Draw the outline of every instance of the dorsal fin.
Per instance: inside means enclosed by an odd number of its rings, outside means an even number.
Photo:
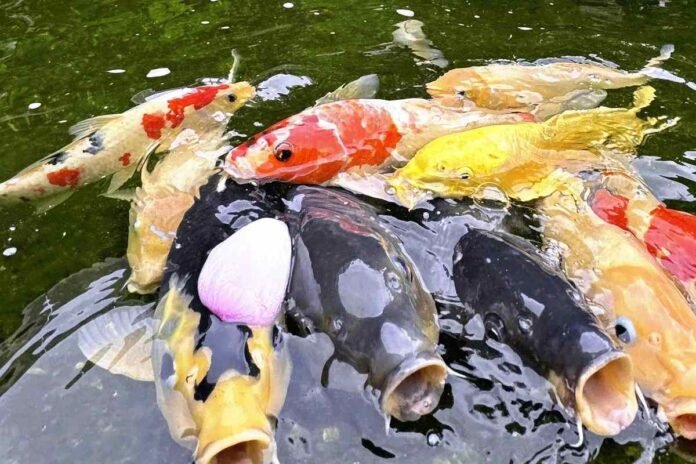
[[[139,105],[151,101],[160,97],[167,94],[180,91],[185,88],[183,87],[177,88],[160,91],[156,91],[152,89],[146,89],[141,91],[137,93],[131,97],[131,101],[137,105]]]
[[[122,116],[119,114],[110,114],[108,115],[104,115],[98,116],[81,121],[73,125],[69,129],[69,134],[75,137],[75,139],[81,139],[90,135],[101,128],[105,125]]]

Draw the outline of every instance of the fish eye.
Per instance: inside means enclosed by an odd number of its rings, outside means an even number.
[[[462,180],[468,180],[470,177],[470,173],[468,172],[461,172],[459,178]]]
[[[630,319],[624,317],[620,317],[616,319],[615,328],[615,332],[618,339],[624,344],[629,345],[636,341],[637,335],[635,328],[633,324]]]
[[[235,94],[231,93],[227,95],[227,98],[229,102],[233,103],[237,100],[237,96]]]
[[[288,143],[284,142],[275,147],[274,154],[275,158],[279,161],[284,162],[288,160],[293,154],[292,150],[292,146]]]
[[[485,316],[484,321],[485,334],[486,338],[489,338],[498,342],[502,342],[504,334],[505,328],[503,321],[500,317],[493,313],[490,313]]]
[[[463,97],[467,97],[467,93],[466,90],[458,90],[457,93],[458,96]]]

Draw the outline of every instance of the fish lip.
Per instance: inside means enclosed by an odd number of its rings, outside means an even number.
[[[437,406],[443,391],[447,374],[447,366],[440,356],[433,353],[426,352],[416,354],[405,359],[388,374],[383,383],[383,387],[380,402],[381,410],[402,421],[414,421],[424,415],[431,413]],[[399,390],[408,386],[405,381],[410,379],[424,386],[426,393],[417,403],[410,408],[404,409],[400,403]]]
[[[696,398],[688,397],[679,397],[660,405],[660,409],[664,414],[675,432],[679,435],[689,440],[696,440]]]
[[[249,180],[254,178],[255,174],[253,169],[248,161],[244,157],[240,157],[233,160],[226,159],[223,168],[226,173],[236,180]]]
[[[620,351],[611,351],[595,359],[592,364],[584,368],[575,387],[575,404],[577,413],[586,428],[597,435],[606,436],[616,435],[629,426],[634,420],[638,410],[638,404],[635,392],[636,387],[634,378],[632,361],[629,356]],[[609,405],[610,411],[603,411],[600,406]],[[609,385],[608,375],[615,381]],[[612,401],[619,404],[608,404]]]
[[[256,455],[246,456],[255,464],[262,464],[260,454],[272,444],[273,439],[266,431],[254,428],[207,444],[203,450],[196,449],[195,456],[195,460],[196,464],[207,464],[214,458],[224,451],[231,449],[240,445],[253,445],[259,447],[254,451],[257,451]]]

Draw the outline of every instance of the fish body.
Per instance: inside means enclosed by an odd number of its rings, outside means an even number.
[[[176,231],[185,213],[193,204],[199,193],[200,189],[216,171],[217,156],[215,149],[220,143],[222,131],[204,134],[202,140],[194,132],[194,138],[182,141],[171,149],[150,173],[144,168],[141,173],[141,186],[136,188],[129,215],[129,230],[127,256],[132,272],[129,278],[128,287],[130,291],[140,293],[150,293],[155,291],[161,281],[167,256],[176,235]]]
[[[266,199],[266,194],[251,186],[240,186],[214,176],[202,190],[199,198],[185,215],[168,259],[155,317],[158,327],[153,342],[153,363],[158,402],[173,438],[194,450],[195,463],[222,462],[247,462],[255,464],[270,462],[269,455],[274,452],[274,429],[272,417],[278,414],[283,404],[290,376],[290,363],[282,336],[274,323],[282,307],[289,269],[290,241],[285,227],[270,226],[286,238],[270,246],[287,259],[262,276],[250,269],[264,269],[255,266],[256,259],[266,248],[266,232],[236,234],[250,227],[267,229],[269,218],[276,214],[275,202]]]
[[[572,196],[555,194],[540,202],[539,209],[544,219],[544,235],[548,246],[561,254],[565,273],[583,292],[587,299],[605,310],[610,317],[622,317],[630,320],[635,329],[635,340],[624,349],[634,362],[635,378],[642,391],[657,402],[676,432],[690,439],[696,438],[696,315],[676,285],[665,273],[654,259],[631,234],[605,222],[594,214],[586,204],[576,202]]]
[[[649,79],[648,75],[642,72],[629,73],[598,64],[567,62],[556,62],[542,65],[495,64],[450,70],[438,79],[425,85],[428,92],[434,98],[458,96],[471,101],[478,107],[500,110],[505,109],[515,109],[532,110],[540,104],[566,99],[579,90],[605,90],[644,85]]]
[[[390,101],[371,99],[358,99],[328,103],[308,109],[275,124],[234,149],[226,157],[225,169],[234,178],[241,181],[267,181],[276,180],[295,183],[322,184],[330,181],[340,172],[375,172],[402,164],[413,156],[416,150],[435,138],[450,133],[487,125],[520,122],[532,118],[527,114],[478,111],[469,112],[446,108],[431,101],[420,99]]]
[[[511,198],[526,201],[545,196],[565,186],[574,173],[590,167],[605,166],[622,166],[647,135],[667,127],[655,118],[641,119],[636,113],[652,101],[655,91],[648,86],[636,91],[634,107],[629,109],[615,108],[598,108],[590,110],[563,113],[541,123],[525,123],[484,127],[440,137],[420,149],[408,164],[394,173],[388,180],[401,202],[411,207],[421,199],[427,190],[437,196],[456,198],[478,194],[489,187],[498,189]]]
[[[506,343],[531,360],[534,365],[555,384],[557,394],[566,405],[575,409],[586,428],[600,435],[615,435],[632,423],[637,411],[637,404],[631,359],[623,353],[618,345],[601,327],[596,317],[592,315],[580,293],[557,271],[544,266],[540,259],[520,246],[521,241],[500,233],[473,230],[461,238],[455,249],[454,280],[457,293],[463,302],[481,316],[488,336],[499,342]]]
[[[119,115],[100,116],[71,127],[71,132],[77,138],[64,148],[33,164],[0,185],[0,198],[8,200],[36,200],[74,189],[120,171],[127,173],[117,186],[112,183],[112,191],[125,181],[145,157],[159,146],[165,149],[183,128],[197,128],[206,127],[215,122],[215,118],[226,118],[225,114],[234,112],[253,96],[254,88],[247,83],[242,83],[209,85],[170,91],[155,97]]]
[[[653,257],[675,278],[680,281],[692,302],[696,302],[696,216],[688,213],[668,208],[635,178],[621,176],[621,180],[596,189],[591,196],[590,203],[594,212],[605,221],[630,232],[639,240]]]
[[[289,316],[297,320],[299,326],[326,333],[334,343],[336,357],[354,367],[358,372],[367,374],[367,383],[381,392],[380,405],[384,412],[401,420],[414,420],[432,411],[440,401],[447,370],[437,351],[439,329],[435,305],[409,258],[405,255],[397,238],[380,225],[375,210],[345,193],[313,187],[299,187],[289,195],[291,224],[295,243],[294,265],[288,290]]]

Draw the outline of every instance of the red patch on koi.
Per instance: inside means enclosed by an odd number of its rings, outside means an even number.
[[[124,167],[129,165],[130,163],[130,161],[131,153],[127,152],[120,157],[118,159]]]
[[[219,91],[230,87],[225,84],[211,86],[203,86],[192,89],[192,91],[178,98],[174,98],[168,101],[169,111],[166,116],[167,120],[171,123],[171,127],[175,128],[183,122],[185,114],[186,107],[191,106],[196,110],[203,108],[212,102]]]
[[[74,187],[78,185],[80,176],[80,171],[77,169],[64,168],[58,171],[49,173],[47,175],[48,182],[53,185]]]
[[[661,261],[662,265],[680,280],[685,281],[696,278],[696,216],[683,212],[660,206],[651,211],[652,220],[649,228],[644,237],[644,241],[649,252]]]
[[[149,138],[156,140],[162,138],[162,131],[165,127],[166,123],[164,115],[161,113],[145,113],[142,118],[142,125],[145,132]]]
[[[617,226],[628,231],[628,219],[626,213],[629,202],[628,198],[618,195],[613,195],[608,191],[603,189],[596,192],[592,200],[592,210],[604,221]]]

